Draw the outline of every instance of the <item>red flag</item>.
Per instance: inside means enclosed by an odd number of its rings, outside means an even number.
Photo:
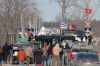
[[[85,8],[84,10],[85,14],[89,14],[88,15],[92,13],[92,9],[90,8]]]

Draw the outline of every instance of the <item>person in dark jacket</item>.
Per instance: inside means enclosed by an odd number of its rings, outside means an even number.
[[[34,52],[35,57],[35,61],[36,65],[38,65],[42,64],[42,55],[43,53],[41,49],[40,48]]]
[[[10,49],[11,49],[9,45],[6,43],[5,43],[4,47],[3,45],[4,56],[3,58],[5,63],[7,63],[8,57],[10,54]]]
[[[50,45],[47,52],[48,52],[48,57],[47,55],[48,59],[47,62],[48,60],[48,66],[51,66],[52,62],[52,51],[53,45]]]

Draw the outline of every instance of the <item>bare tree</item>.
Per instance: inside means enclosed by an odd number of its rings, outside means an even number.
[[[99,2],[99,0],[52,0],[53,1],[59,2],[58,3],[60,7],[59,9],[60,11],[59,17],[62,18],[66,19],[64,20],[68,19],[72,19],[70,20],[75,19],[83,20],[86,19],[86,16],[83,11],[85,7],[86,8],[88,6],[93,7],[93,12],[91,14],[89,17],[89,18],[93,18],[93,17],[98,9],[100,7],[96,7],[100,5]],[[92,6],[94,5],[95,7]],[[51,1],[51,0],[50,0],[50,1]]]
[[[8,37],[10,36],[8,35],[14,34],[13,38],[14,37],[17,35],[15,35],[19,30],[20,32],[20,30],[23,24],[23,28],[25,24],[28,24],[24,22],[26,21],[25,17],[27,17],[25,16],[30,17],[27,13],[27,15],[25,15],[24,11],[28,9],[27,8],[33,7],[31,9],[33,10],[29,10],[33,13],[30,13],[34,15],[36,11],[34,11],[35,9],[34,8],[36,7],[34,1],[30,0],[0,0],[0,26],[1,24],[0,28],[1,32],[0,34],[0,38],[3,38],[4,41],[1,40],[1,44],[2,43],[9,41],[9,39],[13,39]]]

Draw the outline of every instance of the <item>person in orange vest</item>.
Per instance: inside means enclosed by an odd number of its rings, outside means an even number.
[[[24,62],[27,57],[26,53],[25,53],[24,49],[21,48],[18,53],[18,60],[20,65],[23,66],[24,66]]]

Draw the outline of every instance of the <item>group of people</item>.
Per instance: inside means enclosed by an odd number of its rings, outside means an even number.
[[[25,48],[19,48],[19,50],[17,54],[17,56],[16,56],[18,61],[21,66],[24,66],[26,60],[27,62],[27,66],[29,66],[30,62],[32,62],[32,63],[37,65],[35,66],[62,66],[67,63],[67,59],[66,61],[67,57],[66,58],[67,49],[71,49],[70,48],[66,43],[59,43],[51,44],[47,42],[44,42],[41,47],[36,50],[33,49],[36,47],[32,46],[34,47],[30,46]],[[0,47],[0,63],[11,63],[9,62],[12,57],[11,55],[12,53],[12,47],[14,46],[6,44],[4,46]]]
[[[70,49],[70,46],[69,48],[67,44],[62,44],[58,43],[52,44],[44,43],[42,47],[37,50],[34,55],[35,57],[36,65],[50,66],[62,66],[66,64],[67,64],[67,56],[66,58],[67,49]]]

